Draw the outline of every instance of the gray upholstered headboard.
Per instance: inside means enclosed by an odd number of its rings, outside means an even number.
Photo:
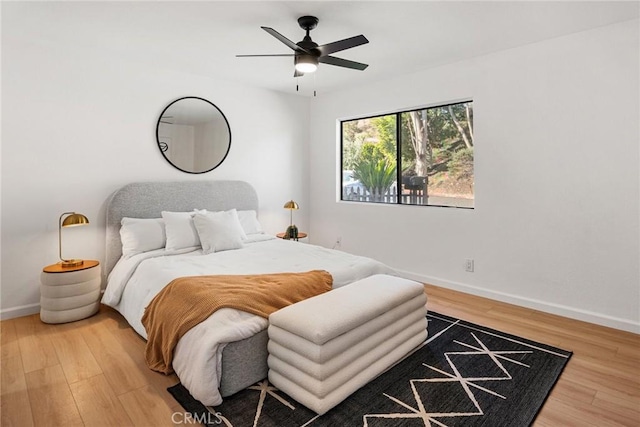
[[[116,191],[112,196],[107,205],[106,220],[106,251],[104,273],[106,278],[122,255],[122,245],[119,233],[122,217],[141,218],[160,218],[162,210],[180,212],[191,211],[195,209],[205,209],[213,211],[226,210],[235,208],[239,210],[258,210],[258,197],[253,187],[245,181],[219,181],[144,182],[128,184]]]

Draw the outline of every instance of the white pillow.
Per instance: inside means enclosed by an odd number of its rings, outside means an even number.
[[[227,250],[238,249],[243,247],[242,241],[246,236],[240,224],[236,210],[234,209],[230,211],[219,212],[196,213],[193,220],[201,242],[204,254]]]
[[[260,234],[264,232],[257,218],[257,214],[255,210],[243,210],[238,212],[238,217],[241,225],[246,235],[255,234]]]
[[[123,217],[121,221],[120,233],[122,245],[122,255],[126,258],[145,252],[162,248],[165,246],[166,238],[164,222],[161,218],[148,219]]]
[[[192,212],[174,212],[162,211],[161,213],[165,223],[166,237],[166,250],[174,250],[191,247],[196,247],[200,246],[200,242],[197,231],[194,225]]]
[[[240,230],[243,240],[248,239],[247,234],[262,233],[261,228],[259,223],[257,223],[257,219],[255,211],[237,211],[235,208],[227,211],[208,211],[205,209],[200,210],[198,209],[194,209],[194,214],[201,214],[205,215],[210,214],[214,214],[226,212],[226,213],[235,212],[235,214],[229,214],[232,215],[237,216],[240,226]],[[260,231],[253,231],[247,232],[243,225],[241,215],[244,212],[253,212],[255,220]],[[255,225],[252,224],[249,228],[251,230],[256,230]],[[248,215],[244,214],[245,218]]]

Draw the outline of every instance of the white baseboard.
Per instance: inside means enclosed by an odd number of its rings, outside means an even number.
[[[5,320],[35,314],[40,312],[40,304],[38,303],[33,304],[15,307],[0,310],[0,320]]]
[[[434,277],[421,275],[407,271],[397,270],[402,277],[466,293],[541,311],[587,322],[635,333],[640,334],[640,322],[635,322],[627,319],[619,318],[595,312],[539,300],[491,290]]]

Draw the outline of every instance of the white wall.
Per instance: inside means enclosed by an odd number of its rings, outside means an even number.
[[[288,212],[281,207],[291,197],[305,207],[295,214],[301,229],[308,228],[308,179],[306,160],[308,156],[309,99],[241,86],[230,82],[194,75],[179,74],[133,62],[124,62],[105,51],[76,50],[42,41],[36,44],[26,43],[3,34],[2,57],[2,221],[1,304],[3,318],[38,311],[40,273],[43,267],[58,261],[57,223],[60,213],[71,210],[85,213],[91,222],[89,226],[63,230],[65,256],[104,260],[105,203],[111,194],[122,185],[136,181],[238,179],[247,181],[255,187],[260,197],[260,221],[269,233],[284,231],[289,221]],[[155,140],[156,123],[164,107],[177,98],[190,95],[206,98],[219,107],[229,120],[233,143],[227,159],[214,171],[201,175],[186,174],[172,167],[161,154]]]
[[[505,51],[373,84],[320,96],[312,101],[310,143],[311,242],[331,247],[340,235],[343,250],[377,258],[415,278],[476,294],[633,331],[640,332],[639,169],[639,26],[636,20]],[[337,202],[339,171],[337,120],[470,98],[474,100],[475,160],[475,210],[432,207],[390,206]],[[463,267],[464,258],[475,258],[475,273],[466,273]]]

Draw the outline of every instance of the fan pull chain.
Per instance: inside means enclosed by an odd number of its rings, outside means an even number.
[[[315,88],[317,87],[316,80],[316,76],[317,74],[315,73],[313,74],[314,78],[314,97],[316,97],[316,90]]]

